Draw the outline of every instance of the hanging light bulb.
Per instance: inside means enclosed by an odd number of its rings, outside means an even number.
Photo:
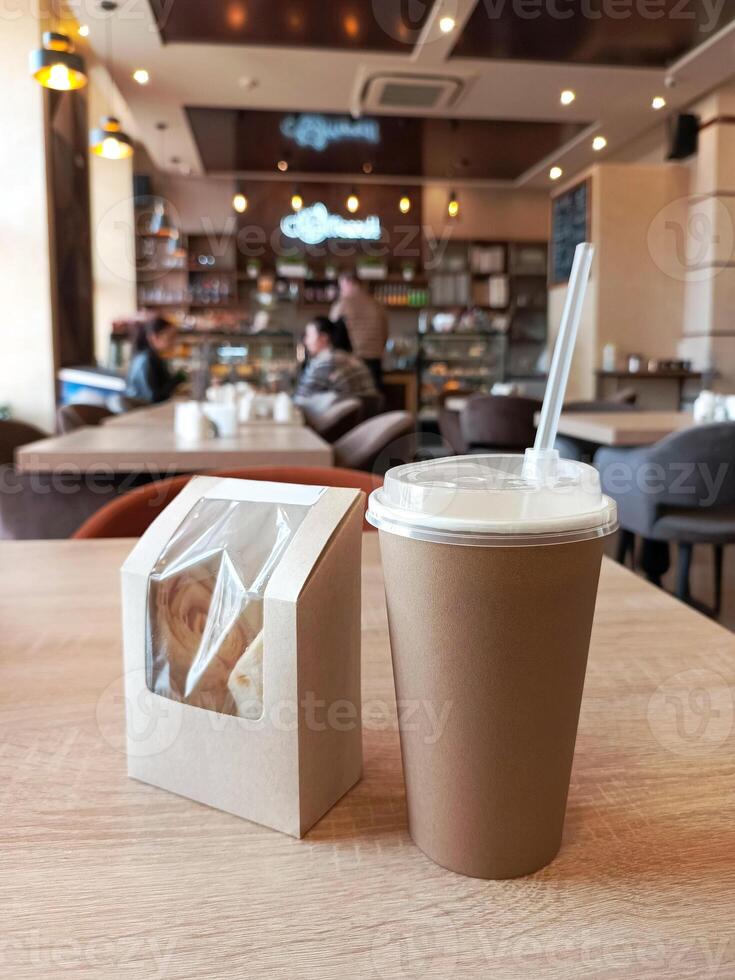
[[[399,209],[402,215],[408,214],[411,208],[411,200],[408,194],[404,193],[400,199],[399,204]]]
[[[452,190],[448,201],[447,210],[448,216],[453,219],[457,218],[459,214],[460,208],[459,202],[457,198],[456,192]]]
[[[293,211],[296,212],[300,211],[303,207],[304,203],[303,198],[300,192],[299,188],[295,188],[291,198],[291,206]]]
[[[346,206],[348,211],[353,214],[359,210],[360,202],[356,189],[353,188],[350,193],[346,201]]]
[[[119,160],[128,158],[133,155],[134,149],[131,138],[124,132],[118,119],[112,116],[102,118],[100,127],[90,131],[90,149],[96,155],[109,160]]]
[[[89,144],[92,152],[96,155],[109,160],[121,160],[131,157],[135,151],[132,139],[123,131],[119,120],[113,115],[102,117],[100,127],[91,130]],[[108,15],[106,25],[107,69],[110,80],[110,105],[113,101],[113,85],[111,71],[111,37],[110,19]],[[111,15],[117,8],[118,4],[113,0],[101,0],[100,8],[104,14]]]
[[[32,52],[29,61],[30,73],[43,87],[59,91],[71,91],[83,88],[88,82],[84,60],[74,52],[72,41],[66,34],[55,32],[45,32],[42,39],[43,47]]]
[[[241,192],[237,192],[233,197],[232,206],[235,211],[240,214],[244,213],[248,207],[248,199],[245,194]]]

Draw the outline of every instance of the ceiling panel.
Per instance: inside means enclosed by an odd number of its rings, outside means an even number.
[[[410,52],[431,10],[431,3],[423,0],[149,0],[162,39],[167,43],[184,42],[206,44],[218,43],[252,45],[291,46],[349,50],[367,50],[385,52]]]
[[[577,4],[557,0],[553,3],[530,0],[479,0],[452,53],[452,57],[522,60],[620,66],[666,67],[691,49],[696,48],[735,17],[735,0],[719,0],[710,4],[692,0],[585,0],[581,10]]]
[[[512,180],[585,129],[584,123],[466,120],[389,116],[353,118],[348,115],[274,112],[217,108],[189,107],[185,110],[206,172],[231,173],[250,171],[275,172],[278,160],[286,160],[292,172],[359,176],[363,174],[419,177]]]

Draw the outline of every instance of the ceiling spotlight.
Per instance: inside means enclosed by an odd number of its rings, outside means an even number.
[[[571,104],[575,100],[576,96],[575,91],[567,89],[561,92],[560,97],[560,101],[562,105],[566,106]]]
[[[132,139],[124,132],[118,119],[111,116],[102,118],[100,127],[92,130],[90,134],[90,149],[96,155],[109,160],[118,160],[125,159],[133,155],[134,149]]]
[[[244,213],[247,209],[248,205],[248,200],[245,194],[241,192],[239,192],[234,195],[232,202],[233,209],[240,214]]]
[[[549,176],[551,180],[557,180],[562,176],[563,172],[560,166],[552,166],[549,172]]]
[[[303,198],[298,188],[296,188],[293,193],[291,199],[291,206],[293,211],[296,212],[300,211],[303,207],[304,203]]]
[[[346,206],[348,211],[353,214],[359,210],[360,204],[359,197],[356,190],[353,188],[346,200]]]
[[[603,150],[607,144],[607,139],[603,136],[596,136],[592,142],[592,149],[597,152]]]
[[[149,74],[147,70],[141,68],[134,71],[132,75],[133,80],[137,82],[141,86],[147,85],[150,79]]]
[[[652,99],[651,106],[653,110],[659,110],[665,107],[667,103],[664,97],[660,96],[656,96]]]
[[[446,34],[451,33],[454,29],[456,25],[456,22],[453,16],[443,16],[439,22],[439,27],[442,33]]]
[[[79,25],[78,32],[79,36],[84,37],[88,37],[90,33],[89,25],[85,24]]]
[[[400,198],[399,205],[399,209],[401,213],[405,215],[408,214],[411,208],[411,201],[410,197],[406,193]]]
[[[86,85],[88,80],[84,61],[79,55],[75,54],[72,42],[66,34],[55,32],[45,32],[42,39],[43,47],[32,52],[30,58],[30,73],[43,87],[59,91],[68,91],[80,89]]]
[[[289,165],[287,161],[282,159],[277,162],[277,168],[280,172],[284,173],[288,171]]]
[[[447,206],[447,214],[451,219],[455,219],[459,216],[460,207],[456,192],[452,189]]]

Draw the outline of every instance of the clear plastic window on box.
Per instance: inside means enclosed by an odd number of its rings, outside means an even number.
[[[267,583],[310,508],[305,505],[203,498],[193,507],[164,548],[149,578],[146,624],[146,671],[148,688],[157,695],[211,711],[256,720],[263,715],[263,608]]]

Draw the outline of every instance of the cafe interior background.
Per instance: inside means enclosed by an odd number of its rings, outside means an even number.
[[[3,358],[0,358],[0,403],[7,419],[28,424],[37,438],[101,420],[88,414],[59,420],[64,406],[93,403],[118,413],[124,405],[130,338],[142,315],[165,314],[179,324],[173,367],[208,372],[211,385],[245,382],[291,392],[303,355],[304,325],[338,299],[338,274],[355,267],[363,288],[386,309],[390,331],[383,357],[382,413],[405,412],[425,455],[473,451],[531,439],[576,245],[587,238],[596,251],[560,430],[563,450],[589,460],[647,450],[680,429],[735,417],[735,81],[732,80],[733,5],[601,4],[589,16],[513,1],[490,11],[477,0],[436,0],[434,3],[292,1],[18,3],[3,12],[0,48],[4,97],[1,103]],[[617,556],[688,601],[718,606],[723,548],[735,535],[730,499],[717,499],[704,516],[710,524],[668,531],[623,521]],[[7,438],[3,466],[14,469],[23,493],[2,495],[3,537],[69,537],[107,498],[84,504],[54,491],[28,507],[31,437]],[[724,600],[717,614],[733,623],[732,557],[724,547]],[[352,465],[377,474],[389,456],[390,440]],[[516,400],[519,417],[499,424],[497,399]],[[467,405],[492,394],[474,429]],[[673,451],[696,466],[696,437]],[[54,463],[64,463],[64,442],[53,443]]]
[[[0,0],[0,836],[0,973],[16,980],[36,978],[415,977],[680,978],[735,976],[732,789],[735,665],[735,0]],[[555,366],[579,295],[585,298],[566,391]],[[564,398],[557,429],[545,402],[546,388]]]

